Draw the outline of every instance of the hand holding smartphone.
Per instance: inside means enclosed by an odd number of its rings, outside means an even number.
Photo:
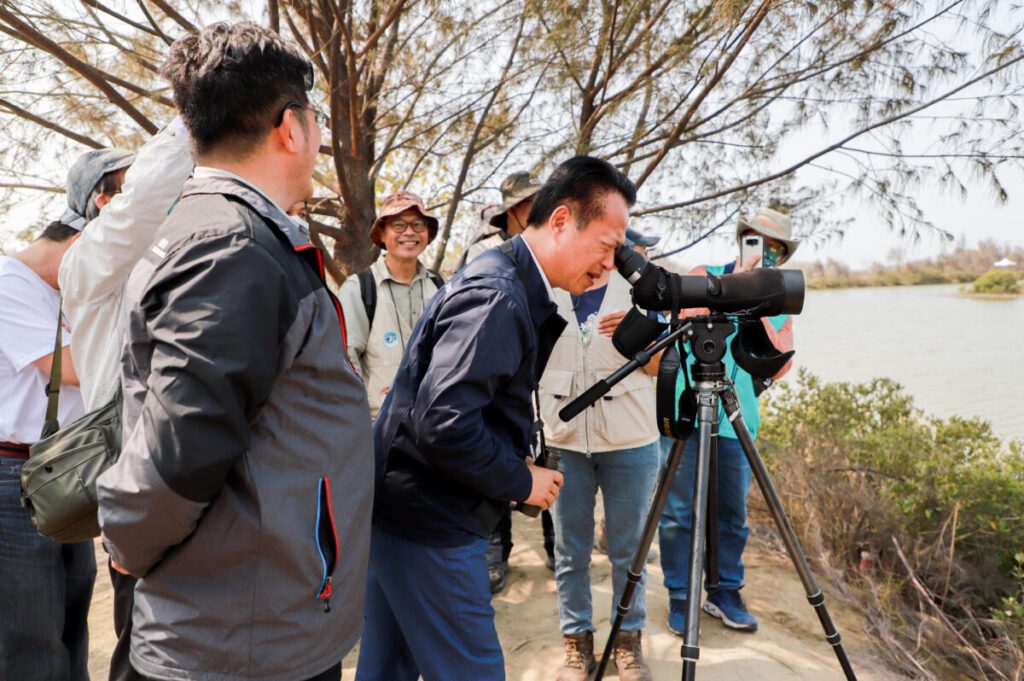
[[[759,235],[748,235],[741,236],[739,264],[745,269],[752,267],[763,267],[763,262],[764,248],[763,237]],[[754,264],[750,262],[756,258],[757,260]]]

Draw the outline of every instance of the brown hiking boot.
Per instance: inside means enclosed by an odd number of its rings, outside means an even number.
[[[593,632],[585,632],[580,634],[570,635],[564,635],[564,643],[566,655],[565,661],[559,671],[555,681],[587,681],[591,673],[596,669],[597,663],[593,653],[593,647],[594,639]]]
[[[651,681],[652,677],[649,669],[643,660],[641,644],[641,631],[633,632],[620,632],[617,637],[614,649],[614,657],[618,671],[618,678],[622,681]]]

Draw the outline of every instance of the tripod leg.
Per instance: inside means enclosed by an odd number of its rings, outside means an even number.
[[[816,612],[828,642],[832,647],[847,680],[856,681],[856,677],[841,642],[841,638],[833,623],[824,602],[824,597],[814,578],[795,533],[783,509],[776,491],[742,416],[738,399],[732,390],[727,390],[722,395],[726,413],[731,421],[761,492],[767,504],[780,535],[786,545],[787,551],[802,583],[809,602]]]
[[[636,587],[642,577],[650,547],[670,491],[681,458],[685,441],[677,439],[673,445],[667,462],[660,475],[649,512],[642,532],[641,541],[634,553],[620,601],[616,606],[616,614],[612,624],[612,628],[593,681],[600,681],[603,677],[611,657],[615,642],[623,621],[631,608]]]
[[[719,537],[718,514],[719,503],[718,498],[718,425],[717,419],[712,425],[711,438],[711,446],[708,471],[707,500],[706,551],[706,591],[711,592],[716,591],[719,587],[720,576],[719,571]]]
[[[681,651],[684,681],[694,681],[696,674],[696,663],[699,656],[699,637],[700,611],[703,588],[704,542],[706,534],[707,505],[709,465],[712,445],[712,430],[718,415],[718,397],[716,393],[702,390],[698,382],[698,395],[699,443],[695,474],[695,487],[692,506],[691,541],[689,567],[687,607],[684,641]]]

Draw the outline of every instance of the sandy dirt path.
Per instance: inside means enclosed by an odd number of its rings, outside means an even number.
[[[697,676],[700,681],[842,681],[844,677],[829,646],[825,643],[817,620],[804,595],[799,580],[788,561],[754,542],[746,554],[748,584],[744,590],[745,598],[760,622],[760,631],[752,635],[729,630],[705,614],[702,619],[701,656]],[[506,587],[494,600],[497,626],[506,658],[507,673],[509,681],[548,681],[554,678],[562,656],[553,574],[544,567],[540,522],[515,515],[515,545],[511,560],[512,567]],[[661,568],[656,560],[648,566],[647,606],[648,622],[644,637],[645,653],[655,681],[668,681],[681,678],[680,646],[683,641],[665,628],[669,598],[661,584]],[[871,654],[873,646],[857,616],[840,606],[825,590],[829,608],[836,621],[860,681],[896,681],[902,677],[890,671]],[[105,564],[100,565],[90,618],[91,651],[90,670],[94,681],[105,681],[114,638],[112,631],[112,595]],[[602,648],[609,629],[612,603],[611,570],[607,557],[594,553],[592,572],[598,647]],[[343,677],[353,680],[358,649],[346,656]],[[98,560],[103,561],[106,554],[97,546]]]

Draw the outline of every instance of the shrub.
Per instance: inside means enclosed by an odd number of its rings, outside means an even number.
[[[974,282],[972,288],[972,292],[980,294],[1016,294],[1020,293],[1020,287],[1017,281],[1017,275],[1011,271],[1003,270],[992,270],[977,278]]]
[[[861,384],[824,383],[802,370],[797,381],[776,385],[766,402],[761,437],[765,457],[795,527],[805,541],[854,583],[860,581],[875,600],[877,613],[902,626],[910,650],[919,630],[928,633],[923,642],[931,665],[948,667],[977,679],[978,662],[957,639],[950,626],[934,627],[935,613],[922,605],[921,594],[908,573],[908,569],[930,595],[931,607],[937,609],[993,663],[1012,674],[1024,646],[1024,587],[1020,552],[1024,543],[1024,442],[1016,441],[1004,446],[984,420],[959,418],[937,419],[922,414],[898,384],[883,378]],[[872,553],[877,572],[859,573],[856,567],[863,551]],[[902,547],[908,566],[898,554]]]

